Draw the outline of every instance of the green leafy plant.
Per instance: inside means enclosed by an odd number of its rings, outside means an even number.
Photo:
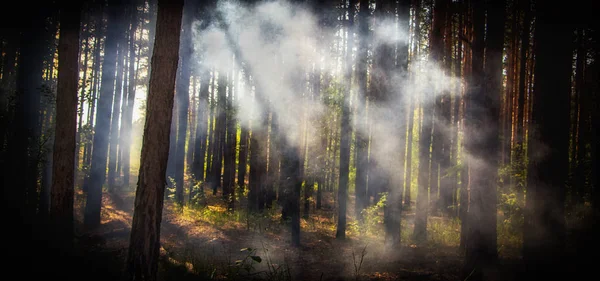
[[[382,229],[383,221],[383,216],[380,214],[385,206],[387,199],[387,192],[382,192],[384,193],[380,193],[380,199],[376,204],[369,207],[365,209],[361,212],[363,222],[361,226],[359,223],[359,229],[362,234],[370,234],[376,236],[383,235],[383,227]]]

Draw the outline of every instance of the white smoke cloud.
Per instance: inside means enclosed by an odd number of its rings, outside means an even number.
[[[301,140],[300,130],[304,116],[320,116],[327,109],[321,99],[308,99],[311,87],[309,77],[314,68],[323,67],[323,76],[332,72],[334,84],[344,81],[339,60],[347,58],[332,47],[332,37],[342,35],[341,26],[326,28],[318,25],[318,18],[305,8],[283,1],[269,1],[250,6],[243,6],[230,1],[220,1],[216,12],[222,16],[222,21],[213,22],[207,29],[194,31],[195,55],[203,57],[201,67],[222,72],[230,72],[235,69],[244,69],[252,77],[257,95],[262,95],[270,104],[278,117],[280,129],[291,145],[299,145]],[[383,104],[369,104],[369,114],[372,137],[371,155],[376,158],[397,160],[380,165],[393,173],[401,163],[404,150],[400,148],[404,141],[399,134],[404,132],[408,102],[412,99],[432,103],[440,95],[449,93],[459,82],[450,77],[437,65],[429,62],[412,64],[410,73],[402,73],[398,69],[389,75],[391,97]],[[377,20],[377,25],[373,27],[370,43],[371,50],[376,50],[380,44],[408,44],[408,30],[398,30],[395,18]],[[237,117],[243,126],[247,125],[254,117],[268,109],[266,105],[251,98],[252,89],[247,84],[237,89],[239,95]],[[355,129],[367,134],[369,127],[353,120],[350,124],[358,124]],[[309,122],[309,132],[318,132],[318,122]],[[360,37],[355,30],[355,52]],[[352,92],[360,94],[357,85],[351,85]],[[399,157],[389,158],[390,153],[396,153]],[[364,105],[350,107],[364,110]],[[350,102],[350,94],[346,93],[346,102]],[[338,46],[338,51],[345,49]],[[355,111],[351,118],[356,118]],[[240,55],[233,60],[235,54]]]

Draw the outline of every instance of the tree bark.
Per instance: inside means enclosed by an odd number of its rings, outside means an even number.
[[[336,239],[345,239],[347,206],[348,192],[348,186],[350,162],[350,145],[352,130],[350,120],[350,112],[349,103],[351,95],[352,61],[352,49],[354,37],[353,31],[354,19],[354,14],[355,0],[350,0],[348,7],[348,36],[346,47],[345,70],[344,74],[345,84],[345,91],[344,99],[342,103],[341,123],[340,156],[340,168],[338,194],[338,218],[336,234]]]
[[[176,192],[175,193],[175,201],[182,206],[184,199],[184,182],[185,160],[185,154],[187,127],[188,123],[189,99],[190,95],[189,91],[191,74],[191,56],[193,52],[192,39],[192,22],[194,17],[193,13],[195,12],[192,1],[187,1],[185,7],[183,14],[183,20],[181,36],[181,42],[179,47],[180,63],[180,74],[177,80],[176,98],[178,106],[177,116],[178,118],[178,125],[177,132],[174,164],[175,168],[174,172]]]
[[[179,53],[179,46],[182,18],[183,0],[158,0],[158,10],[156,30],[156,36],[151,63],[152,67],[150,79],[146,118],[143,139],[138,186],[136,192],[135,204],[127,263],[127,269],[130,280],[156,280],[157,276],[160,241],[160,232],[166,175],[171,122],[174,99],[174,92]]]
[[[362,219],[362,211],[368,206],[369,198],[367,194],[368,145],[368,136],[365,134],[368,121],[367,122],[366,105],[368,92],[367,85],[367,61],[369,33],[369,0],[360,0],[360,8],[358,16],[359,22],[358,30],[359,42],[357,57],[357,77],[359,88],[357,95],[356,129],[355,138],[356,160],[355,158],[356,175],[355,179],[356,205],[355,209],[357,218]]]
[[[81,6],[80,2],[73,4],[64,0],[61,4],[60,35],[58,50],[59,59],[56,110],[56,129],[53,154],[53,168],[50,211],[50,215],[54,225],[55,238],[60,240],[63,247],[69,248],[73,238],[73,219],[75,155],[77,120],[77,96],[79,56],[79,34]]]

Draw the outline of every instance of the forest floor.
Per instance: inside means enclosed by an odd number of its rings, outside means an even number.
[[[291,247],[289,225],[281,222],[280,208],[276,206],[260,215],[249,215],[244,210],[244,201],[234,213],[227,211],[220,195],[207,195],[199,208],[177,207],[172,200],[165,201],[161,231],[161,254],[159,266],[159,280],[392,280],[461,280],[462,257],[458,253],[458,242],[460,230],[456,221],[446,217],[430,216],[428,242],[421,246],[416,246],[410,239],[414,209],[403,212],[402,246],[397,249],[385,249],[380,214],[374,208],[368,226],[359,227],[350,215],[346,241],[335,240],[336,215],[334,211],[333,193],[324,192],[324,208],[315,212],[313,203],[310,216],[301,220],[301,246],[297,248]],[[101,226],[93,231],[84,231],[82,225],[84,194],[78,189],[75,197],[76,226],[79,270],[88,272],[99,279],[122,280],[126,262],[135,193],[130,190],[103,194],[102,217]],[[499,280],[513,280],[518,262],[518,257],[503,257],[497,275]],[[351,207],[347,214],[353,214]],[[353,206],[352,198],[348,205]]]

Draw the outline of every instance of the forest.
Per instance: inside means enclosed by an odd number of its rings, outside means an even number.
[[[600,11],[600,1],[490,0],[55,0],[5,3],[0,11],[0,165],[2,189],[2,246],[4,275],[27,280],[245,280],[576,280],[595,275],[600,252],[600,190],[598,172],[600,65],[600,25],[593,19]]]

